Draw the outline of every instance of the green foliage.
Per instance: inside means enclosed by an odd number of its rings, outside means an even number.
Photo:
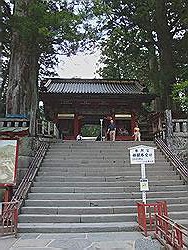
[[[171,86],[176,83],[176,80],[181,81],[188,79],[188,70],[187,66],[188,56],[187,46],[188,42],[188,36],[186,32],[188,21],[187,1],[183,0],[180,1],[176,0],[167,1],[157,0],[111,0],[107,1],[103,0],[97,0],[97,6],[102,12],[98,11],[102,21],[99,26],[102,31],[103,39],[101,39],[102,52],[101,61],[103,65],[98,71],[101,76],[107,78],[135,78],[143,81],[148,86],[150,91],[160,96],[162,105],[169,105],[167,98],[171,98]]]
[[[97,137],[100,133],[100,125],[85,125],[83,126],[81,131],[82,135],[83,136],[88,137],[86,136],[91,137],[95,137],[95,136]]]
[[[71,43],[77,44],[81,38],[82,34],[79,30],[79,26],[81,23],[81,18],[79,14],[75,14],[73,8],[68,5],[66,1],[47,1],[36,1],[32,0],[26,5],[25,1],[21,1],[19,7],[20,11],[18,11],[12,16],[10,21],[13,29],[19,34],[21,40],[35,49],[40,53],[48,52],[49,50],[50,53],[55,52],[57,48],[68,47],[64,49],[66,50],[70,49]],[[50,51],[53,47],[54,51]],[[55,45],[57,47],[55,50]]]
[[[151,0],[149,4],[147,1],[126,1],[126,3],[123,1],[105,1],[105,5],[111,6],[111,13],[109,14],[110,18],[106,22],[105,28],[109,31],[106,39],[102,43],[103,51],[101,61],[105,66],[99,69],[99,73],[104,77],[108,77],[108,72],[114,72],[112,68],[115,68],[115,78],[135,78],[146,81],[149,85],[149,78],[147,77],[149,73],[149,67],[148,63],[149,59],[149,51],[148,32],[150,32],[149,18],[152,13],[153,5]]]
[[[6,93],[8,78],[8,71],[10,52],[10,42],[11,38],[10,27],[9,19],[11,15],[11,10],[9,4],[3,1],[1,4],[0,9],[0,28],[1,26],[0,35],[0,40],[1,44],[0,49],[0,77],[2,77],[0,84],[0,117],[4,117],[5,111],[5,105]]]
[[[28,47],[28,51],[32,51],[39,57],[42,74],[53,75],[54,67],[58,64],[57,54],[69,55],[74,54],[79,50],[86,48],[89,44],[89,40],[93,37],[90,20],[93,17],[88,15],[88,11],[90,10],[92,1],[87,1],[81,0],[82,1],[73,0],[71,1],[67,0],[63,1],[59,0],[34,0],[28,1],[24,0],[15,1],[15,10],[12,15],[9,11],[9,15],[5,14],[7,18],[5,31],[5,35],[9,34],[7,41],[10,45],[10,34],[14,32],[18,36],[21,43]],[[8,2],[3,5],[10,9]],[[7,31],[7,27],[9,27],[9,32]]]
[[[180,106],[182,110],[188,113],[188,79],[187,81],[174,85],[173,92],[172,91],[173,98]]]
[[[41,78],[48,76],[56,76],[55,67],[58,63],[57,55],[60,54],[68,55],[75,54],[78,50],[82,50],[89,46],[88,46],[90,38],[94,36],[91,32],[91,24],[90,20],[93,16],[89,16],[88,11],[91,7],[92,0],[87,1],[83,0],[79,1],[75,0],[17,0],[13,1],[14,5],[14,13],[12,13],[10,1],[2,1],[3,19],[3,33],[1,37],[4,37],[2,50],[4,63],[3,66],[4,71],[3,76],[3,84],[0,89],[0,97],[3,102],[2,109],[4,109],[5,98],[8,78],[9,64],[11,47],[11,39],[13,42],[13,36],[19,48],[23,47],[28,49],[28,54],[35,55],[38,65],[36,68],[37,75]]]

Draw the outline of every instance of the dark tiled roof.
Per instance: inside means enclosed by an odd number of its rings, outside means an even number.
[[[95,79],[66,79],[56,78],[46,79],[46,83],[43,83],[43,85],[42,92],[58,94],[116,94],[120,95],[127,94],[145,94],[143,90],[144,87],[138,82],[140,81],[132,80],[123,80],[119,81],[115,80]]]

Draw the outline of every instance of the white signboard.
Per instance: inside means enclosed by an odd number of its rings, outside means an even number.
[[[140,191],[149,191],[148,179],[140,179]]]
[[[130,152],[130,163],[133,164],[153,164],[155,163],[155,159],[154,150],[155,148],[143,145],[138,145],[140,146],[137,146],[129,148]]]

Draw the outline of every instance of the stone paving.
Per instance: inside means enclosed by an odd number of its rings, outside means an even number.
[[[103,233],[72,233],[50,234],[34,234],[30,233],[24,234],[19,234],[17,239],[12,236],[4,236],[0,238],[0,250],[62,250],[159,250],[163,248],[158,241],[154,240],[150,237],[145,237],[139,232],[107,232]]]

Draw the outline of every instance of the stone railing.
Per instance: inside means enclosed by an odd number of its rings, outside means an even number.
[[[188,119],[172,119],[173,125],[173,132],[177,134],[187,133],[188,135]]]
[[[186,165],[188,165],[188,119],[172,119],[173,131],[172,137],[171,148],[173,151],[181,160]]]
[[[0,118],[0,127],[29,127],[29,120],[24,118],[20,119],[21,118]]]
[[[28,119],[22,118],[0,118],[0,132],[1,130],[5,131],[9,131],[16,132],[20,130],[28,129],[29,132],[30,121]],[[55,124],[53,122],[44,120],[37,120],[36,123],[36,135],[40,137],[46,137],[57,138],[59,137],[59,133],[57,128]]]
[[[36,129],[37,127],[37,132],[36,132],[38,136],[50,137],[54,138],[58,138],[59,136],[59,132],[56,126],[56,124],[52,123],[54,122],[43,120],[37,120],[37,124]]]
[[[176,119],[172,118],[172,114],[170,110],[167,110],[163,113],[165,114],[159,113],[153,117],[152,118],[152,124],[154,136],[156,138],[160,138],[164,140],[168,146],[181,160],[186,166],[188,162],[188,119]]]

